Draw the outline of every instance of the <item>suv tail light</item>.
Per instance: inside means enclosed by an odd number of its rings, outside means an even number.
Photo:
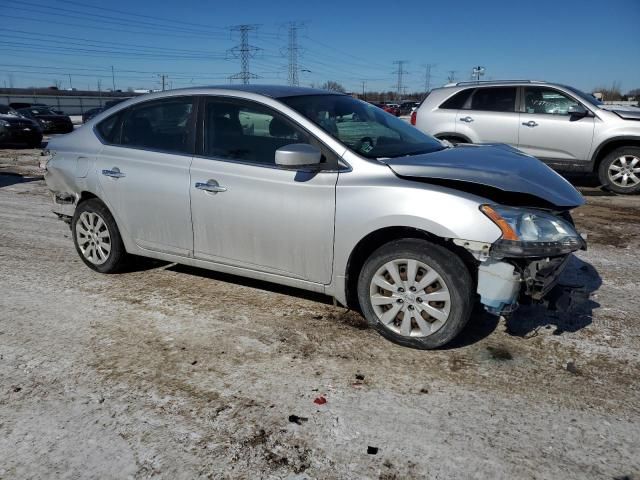
[[[415,110],[411,113],[411,117],[410,121],[411,125],[416,125],[417,115],[417,110]]]

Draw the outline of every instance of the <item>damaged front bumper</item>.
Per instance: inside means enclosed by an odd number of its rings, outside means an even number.
[[[480,301],[489,313],[506,316],[517,309],[521,297],[538,302],[542,301],[557,283],[569,260],[571,253],[563,256],[530,260],[518,259],[517,261],[504,259],[500,260],[489,259],[478,267],[478,283],[477,292],[480,296]]]
[[[503,257],[502,253],[490,244],[453,240],[457,244],[465,248],[479,261],[477,283],[477,292],[486,311],[494,315],[507,316],[516,310],[520,303],[544,302],[558,283],[560,277],[570,260],[572,252],[559,255],[544,257]],[[586,242],[582,240],[580,249],[586,249]],[[565,287],[562,294],[570,294]]]

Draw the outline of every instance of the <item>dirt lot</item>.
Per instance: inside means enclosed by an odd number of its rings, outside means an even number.
[[[456,346],[426,353],[395,346],[368,329],[358,316],[304,292],[176,265],[141,263],[129,273],[107,276],[89,271],[76,255],[67,226],[50,213],[49,196],[36,166],[39,152],[4,150],[0,154],[0,478],[362,478],[485,478],[640,479],[640,284],[637,251],[640,246],[640,198],[611,197],[592,187],[582,188],[589,202],[575,216],[580,229],[589,234],[590,250],[577,254],[562,282],[585,286],[568,313],[523,306],[508,323],[478,312]],[[323,406],[313,402],[320,395],[328,400]]]

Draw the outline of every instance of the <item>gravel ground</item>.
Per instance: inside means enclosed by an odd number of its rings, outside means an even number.
[[[67,226],[50,213],[49,197],[37,166],[38,150],[2,150],[0,158],[0,478],[248,478],[326,479],[487,478],[640,479],[640,343],[637,250],[640,245],[640,197],[610,197],[581,179],[589,203],[575,213],[578,227],[589,234],[590,249],[575,256],[561,282],[585,286],[567,312],[524,306],[508,322],[478,312],[458,342],[444,350],[426,352],[397,347],[366,328],[362,318],[315,295],[264,283],[171,264],[140,262],[128,273],[108,276],[92,272],[77,258]],[[326,404],[313,403],[320,396]]]

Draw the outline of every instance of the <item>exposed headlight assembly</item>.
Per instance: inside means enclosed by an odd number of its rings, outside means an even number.
[[[560,255],[565,254],[581,249],[586,249],[586,243],[569,221],[541,210],[510,207],[495,205],[481,205],[480,210],[502,230],[502,237],[493,246],[491,250],[492,254],[497,257],[536,257]]]

